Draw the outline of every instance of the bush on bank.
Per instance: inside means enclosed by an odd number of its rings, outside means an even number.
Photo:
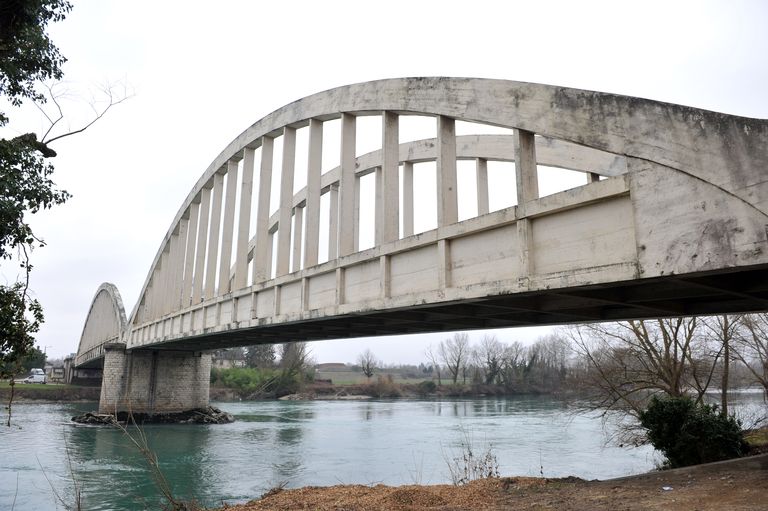
[[[640,413],[640,424],[648,430],[648,438],[654,447],[663,453],[666,458],[668,468],[674,468],[729,459],[744,456],[750,449],[744,438],[740,422],[732,416],[725,416],[717,411],[717,406],[696,403],[688,397],[671,397],[659,398],[654,396],[646,410]]]
[[[311,380],[311,374],[274,368],[234,368],[222,369],[212,368],[210,379],[212,387],[221,387],[232,389],[242,398],[281,396],[297,392],[303,384]]]

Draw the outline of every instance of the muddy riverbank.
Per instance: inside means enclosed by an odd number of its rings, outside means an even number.
[[[311,487],[288,490],[274,489],[261,498],[244,505],[221,508],[233,511],[300,510],[390,510],[397,511],[430,510],[574,510],[634,510],[719,511],[725,509],[736,511],[765,511],[768,507],[768,453],[741,459],[602,481],[587,481],[573,477],[552,479],[521,477],[509,477],[479,480],[463,486],[443,485],[424,486],[414,485],[392,487],[386,486],[341,485],[321,488]]]

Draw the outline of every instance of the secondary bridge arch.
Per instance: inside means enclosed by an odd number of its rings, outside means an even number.
[[[111,342],[119,342],[126,328],[127,323],[125,311],[121,296],[116,286],[111,283],[103,283],[98,288],[91,303],[78,346],[77,356],[75,362],[76,366],[82,367],[92,363],[98,363],[104,355],[104,345]]]
[[[360,83],[316,94],[276,110],[241,133],[211,163],[185,199],[162,242],[120,340],[131,350],[202,350],[255,343],[677,315],[764,310],[768,299],[766,236],[768,201],[768,127],[767,122],[624,96],[511,81],[462,78],[407,78]],[[514,206],[489,212],[487,162],[515,162]],[[359,178],[375,172],[375,245],[359,251]],[[554,166],[584,173],[584,185],[542,198],[538,189],[538,166]],[[461,160],[475,161],[477,215],[459,222],[457,164]],[[356,119],[375,115],[381,120],[382,148],[363,155],[356,151]],[[407,114],[434,117],[436,138],[401,142],[399,119]],[[321,172],[323,123],[340,119],[339,167]],[[425,192],[437,194],[437,228],[414,234],[414,206]],[[301,128],[308,132],[306,186],[296,185],[296,135]],[[436,180],[435,190],[415,190],[412,183],[416,165],[434,161]],[[456,135],[457,121],[507,128],[506,135]],[[271,181],[279,178],[278,204],[270,203]],[[327,203],[328,224],[320,225],[321,202]],[[328,239],[328,254],[319,254],[321,236]],[[273,154],[279,137],[282,156]]]

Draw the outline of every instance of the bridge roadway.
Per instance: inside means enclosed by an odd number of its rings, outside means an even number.
[[[83,330],[76,365],[96,365],[107,353],[153,353],[155,371],[161,352],[174,357],[237,345],[471,329],[765,310],[768,297],[768,181],[768,122],[629,97],[526,83],[479,79],[423,78],[368,82],[322,92],[283,107],[246,129],[214,160],[188,195],[162,242],[133,311],[126,320],[117,290],[105,283],[97,292]],[[515,206],[489,212],[488,162],[515,162]],[[360,251],[360,179],[375,173],[375,247]],[[541,198],[538,187],[539,166],[557,167],[583,173],[584,185]],[[461,160],[475,161],[475,190],[461,199],[475,202],[477,215],[459,222],[457,162]],[[382,149],[361,156],[356,150],[356,118],[375,115],[381,119]],[[435,118],[435,139],[400,141],[399,119],[410,114]],[[333,119],[340,119],[339,167],[322,174],[323,133]],[[425,193],[437,194],[437,228],[414,234],[414,212]],[[308,134],[306,185],[295,191],[296,133],[303,128]],[[508,128],[507,135],[456,135],[457,120]],[[435,162],[435,190],[414,190],[414,174],[423,170],[422,162]],[[280,176],[278,204],[269,204],[273,172]],[[274,141],[283,142],[279,175],[273,167]],[[328,254],[319,255],[322,237],[328,239]],[[253,203],[256,221],[250,226]]]

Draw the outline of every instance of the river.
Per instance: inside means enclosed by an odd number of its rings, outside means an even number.
[[[660,459],[651,447],[620,447],[610,444],[600,419],[576,413],[568,403],[542,396],[499,399],[330,401],[269,401],[213,404],[234,414],[237,422],[226,425],[150,425],[142,428],[175,495],[210,506],[247,501],[278,485],[295,486],[349,484],[432,484],[450,482],[449,461],[463,453],[462,444],[470,443],[477,456],[489,449],[496,456],[501,474],[558,477],[572,475],[587,479],[602,479],[649,471]],[[58,404],[15,404],[12,428],[0,427],[0,509],[17,509],[55,509],[57,492],[66,502],[72,502],[73,479],[81,486],[85,510],[135,510],[159,508],[160,497],[143,457],[120,430],[109,427],[72,425],[70,416],[95,409],[96,403]],[[756,404],[760,398],[756,395],[743,398]]]

